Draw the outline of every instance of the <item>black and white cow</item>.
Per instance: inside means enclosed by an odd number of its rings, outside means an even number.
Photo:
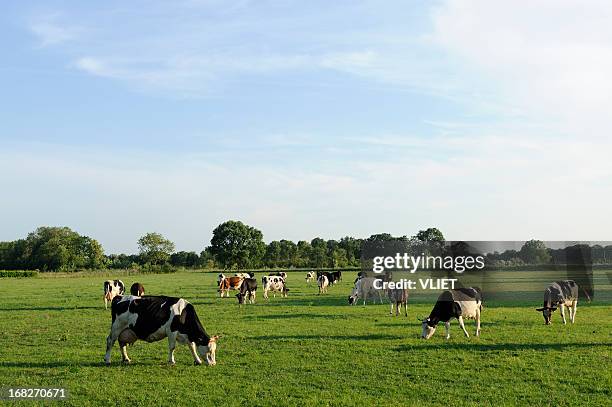
[[[323,275],[326,276],[328,281],[329,285],[332,285],[338,282],[341,276],[341,272],[334,272],[318,271],[317,274],[317,282],[319,277]]]
[[[310,283],[310,282],[315,280],[317,279],[316,275],[314,271],[309,271],[306,276],[306,281],[309,285]]]
[[[564,325],[566,322],[564,307],[568,307],[571,323],[574,323],[577,309],[578,296],[579,288],[576,282],[572,280],[565,280],[552,283],[547,287],[544,293],[544,303],[542,308],[535,309],[542,312],[546,325],[551,325],[552,314],[559,306]]]
[[[104,289],[104,295],[105,309],[109,309],[108,308],[107,304],[113,300],[117,296],[123,295],[125,290],[125,284],[120,280],[106,280],[103,285]]]
[[[427,339],[432,337],[439,322],[444,322],[446,330],[446,339],[450,339],[450,319],[456,318],[466,337],[470,337],[464,325],[464,319],[476,319],[476,336],[480,336],[480,319],[482,307],[482,295],[480,289],[475,287],[466,287],[442,292],[428,318],[422,320],[422,338]]]
[[[280,292],[282,297],[287,297],[287,293],[289,290],[286,286],[285,279],[280,276],[262,276],[262,283],[264,292],[263,296],[268,300],[268,292],[272,291],[275,298],[275,292]]]
[[[194,358],[194,364],[201,365],[203,357],[208,365],[216,365],[216,349],[218,336],[208,336],[200,321],[192,304],[181,298],[158,296],[137,297],[132,295],[122,297],[116,297],[112,303],[112,321],[110,333],[106,342],[105,364],[110,365],[111,359],[111,350],[114,344],[118,339],[123,361],[125,363],[131,362],[127,354],[127,345],[133,343],[139,339],[149,342],[153,342],[168,338],[168,364],[175,365],[174,352],[177,343],[188,345]]]
[[[257,280],[253,278],[246,278],[241,285],[239,293],[236,294],[240,305],[245,303],[245,299],[249,301],[251,304],[255,303],[257,287]]]
[[[319,290],[319,295],[320,295],[327,292],[327,289],[329,285],[329,281],[326,275],[324,274],[323,274],[318,277],[317,282]]]
[[[363,299],[363,305],[366,306],[366,300],[370,298],[374,301],[377,296],[381,304],[383,303],[382,298],[382,289],[375,289],[375,280],[381,280],[380,278],[368,277],[362,277],[357,279],[351,294],[348,298],[349,305],[353,305],[357,304],[359,298]]]

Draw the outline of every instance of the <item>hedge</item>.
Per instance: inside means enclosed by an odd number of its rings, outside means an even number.
[[[5,277],[35,277],[38,275],[38,271],[32,270],[0,270],[0,278]]]

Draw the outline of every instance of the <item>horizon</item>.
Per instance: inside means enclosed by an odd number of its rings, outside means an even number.
[[[612,219],[604,215],[612,198],[608,102],[612,84],[607,78],[612,67],[612,31],[606,17],[612,14],[611,3],[546,2],[432,1],[374,3],[370,1],[325,3],[184,0],[174,3],[113,1],[102,4],[27,1],[3,6],[0,41],[6,53],[0,76],[3,93],[0,103],[0,182],[3,186],[1,242],[22,238],[41,225],[63,225],[99,241],[108,253],[136,253],[138,237],[156,230],[185,251],[201,251],[217,224],[235,218],[262,231],[265,241],[369,236],[378,233],[410,236],[423,229],[437,226],[448,240],[485,241],[605,241]]]

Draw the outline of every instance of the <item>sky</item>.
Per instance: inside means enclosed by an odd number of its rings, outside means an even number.
[[[41,225],[66,226],[100,241],[107,253],[136,252],[138,237],[155,230],[176,243],[177,250],[201,250],[209,244],[213,229],[226,219],[240,220],[263,231],[264,240],[363,237],[382,232],[409,236],[426,227],[438,227],[449,240],[610,240],[612,188],[612,122],[610,112],[612,89],[612,2],[604,1],[529,0],[349,1],[232,0],[122,1],[91,2],[46,0],[12,2],[0,5],[0,191],[0,241],[21,238]]]

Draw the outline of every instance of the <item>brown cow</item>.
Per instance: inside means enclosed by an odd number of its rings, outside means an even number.
[[[220,297],[225,297],[223,296],[229,297],[229,290],[239,290],[244,280],[242,277],[238,277],[234,276],[235,277],[225,277],[220,281],[219,286],[218,292],[220,293]]]

